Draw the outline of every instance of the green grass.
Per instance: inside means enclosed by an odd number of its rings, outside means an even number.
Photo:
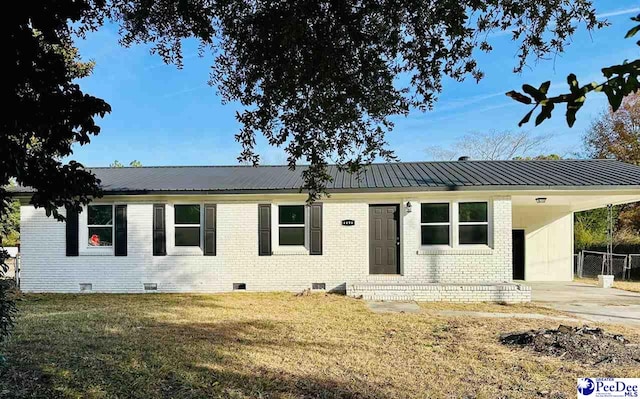
[[[0,368],[0,397],[41,398],[418,398],[430,397],[531,398],[543,391],[574,397],[577,376],[640,377],[640,369],[608,365],[597,368],[505,347],[498,343],[498,335],[504,332],[544,327],[557,327],[557,322],[541,320],[493,319],[437,316],[437,311],[447,307],[441,304],[423,305],[421,314],[372,314],[362,301],[334,295],[315,295],[296,297],[288,293],[262,294],[245,293],[210,295],[26,295],[20,302],[20,316],[13,336],[0,350],[8,359],[8,365]],[[523,311],[523,306],[473,305],[473,310]],[[640,330],[610,326],[611,331],[623,333],[636,342],[640,342]],[[534,305],[525,305],[528,312],[536,311]]]

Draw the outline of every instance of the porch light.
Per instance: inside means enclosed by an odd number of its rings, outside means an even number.
[[[411,213],[412,211],[412,204],[409,202],[407,202],[406,205],[406,211],[407,213]]]
[[[547,198],[545,197],[539,197],[534,200],[539,204],[543,204],[546,203]]]

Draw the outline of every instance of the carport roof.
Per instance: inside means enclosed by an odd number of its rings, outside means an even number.
[[[339,170],[336,166],[329,166],[329,173],[334,179],[328,183],[328,192],[423,191],[451,190],[534,189],[583,189],[640,188],[640,167],[612,160],[544,160],[478,161],[469,160],[465,161],[386,163],[369,165],[358,175]],[[216,193],[298,192],[303,183],[302,173],[308,166],[300,166],[292,171],[286,166],[162,166],[158,167],[89,168],[100,179],[102,187],[106,194]],[[18,187],[11,190],[17,193],[31,193],[30,188]]]

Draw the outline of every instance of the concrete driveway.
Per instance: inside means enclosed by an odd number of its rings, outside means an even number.
[[[605,289],[586,284],[570,282],[523,282],[532,287],[532,301],[541,305],[570,313],[580,318],[597,322],[614,323],[640,327],[640,294],[611,288]]]

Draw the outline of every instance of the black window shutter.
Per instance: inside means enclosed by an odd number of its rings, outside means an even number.
[[[127,205],[115,205],[115,225],[114,256],[127,256]]]
[[[271,204],[258,204],[258,224],[259,252],[259,256],[268,256],[272,255],[271,244]]]
[[[204,256],[216,256],[216,204],[204,204]]]
[[[153,256],[166,256],[166,244],[165,211],[165,204],[153,204]]]
[[[79,214],[75,209],[67,208],[66,217],[66,256],[79,256],[79,239],[78,235],[79,225]]]
[[[322,255],[322,211],[323,213],[322,203],[313,203],[310,207],[310,246],[309,251],[310,255]]]

